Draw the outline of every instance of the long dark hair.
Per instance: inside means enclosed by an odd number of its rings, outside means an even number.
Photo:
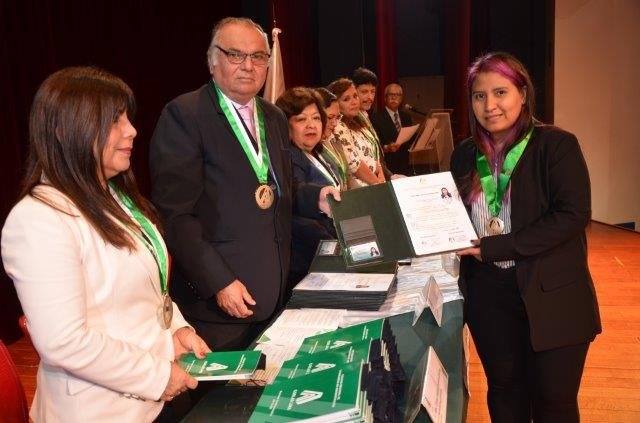
[[[69,67],[53,73],[40,86],[34,98],[29,119],[29,153],[20,198],[30,195],[56,208],[54,204],[45,197],[33,192],[33,188],[43,183],[53,187],[67,196],[107,242],[119,248],[126,247],[134,250],[136,244],[127,231],[115,219],[127,225],[135,224],[116,202],[109,191],[102,165],[102,153],[113,125],[124,112],[131,119],[135,112],[135,100],[131,90],[123,80],[107,72],[93,67]],[[109,180],[137,205],[139,209],[158,226],[159,222],[155,209],[138,191],[133,172],[129,169]]]
[[[340,78],[328,84],[327,89],[337,97],[339,102],[340,97],[350,88],[355,86],[354,82],[350,79],[346,78]],[[366,124],[359,119],[358,114],[354,117],[350,117],[343,115],[342,122],[350,129],[354,131],[359,131],[366,127]]]
[[[501,168],[505,155],[515,142],[521,139],[534,122],[535,100],[534,87],[528,72],[523,64],[512,55],[502,52],[492,52],[477,58],[468,69],[466,81],[470,128],[473,141],[477,148],[486,156],[490,163],[498,162],[498,168]],[[479,73],[495,72],[512,82],[517,89],[525,93],[525,100],[518,118],[504,138],[503,147],[497,151],[493,148],[493,141],[490,133],[479,124],[475,116],[472,105],[473,84]],[[460,189],[463,197],[468,203],[472,202],[481,191],[481,187],[477,171],[474,171],[466,177]]]

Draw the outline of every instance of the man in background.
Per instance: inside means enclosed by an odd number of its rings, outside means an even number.
[[[407,142],[399,146],[394,143],[401,128],[412,124],[411,118],[407,113],[400,109],[403,101],[403,89],[398,83],[391,83],[385,87],[384,93],[385,105],[384,109],[370,117],[373,126],[377,134],[385,152],[385,161],[390,171],[394,173],[407,174],[411,173],[408,162],[408,152],[411,142]]]
[[[373,107],[377,91],[378,79],[376,74],[372,71],[363,67],[359,67],[353,73],[351,78],[356,88],[360,102],[360,117],[372,133],[376,141],[379,152],[380,160],[386,180],[404,176],[395,172],[387,166],[385,155],[381,141],[371,121],[371,116],[373,112]]]

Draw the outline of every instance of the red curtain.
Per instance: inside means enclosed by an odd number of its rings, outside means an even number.
[[[161,110],[167,102],[177,95],[197,88],[209,79],[205,56],[214,23],[223,16],[242,16],[242,2],[213,2],[209,0],[195,0],[176,4],[151,0],[135,0],[115,2],[76,0],[26,0],[20,1],[0,0],[0,58],[3,64],[0,68],[0,100],[2,104],[0,126],[3,130],[0,140],[0,179],[0,223],[4,223],[7,214],[16,201],[27,145],[27,126],[30,104],[39,85],[49,74],[66,66],[93,65],[106,69],[123,78],[132,87],[138,102],[138,111],[134,124],[138,130],[133,157],[133,164],[142,192],[148,192],[149,185],[147,166],[148,143]],[[21,312],[12,283],[2,268],[0,272],[0,338],[9,343],[21,335],[16,320]]]
[[[470,62],[471,0],[446,0],[444,4],[443,22],[444,34],[443,58],[445,81],[445,107],[453,109],[451,118],[454,141],[459,141],[469,136],[468,107],[466,96],[466,71]]]
[[[379,93],[377,96],[378,110],[384,109],[384,96],[381,91],[390,83],[397,81],[396,50],[397,52],[396,43],[395,0],[375,0],[375,7],[376,29],[376,38],[377,74],[379,81],[378,89]]]
[[[282,54],[284,76],[286,89],[296,86],[308,86],[318,79],[315,74],[319,71],[316,52],[315,39],[316,33],[314,11],[309,1],[291,0],[271,0],[271,6],[270,10],[272,20],[282,31],[279,37]],[[271,35],[273,23],[264,30]]]

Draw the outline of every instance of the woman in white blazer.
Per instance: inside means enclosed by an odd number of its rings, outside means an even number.
[[[7,274],[13,279],[34,345],[41,358],[37,376],[37,388],[30,415],[34,422],[149,422],[157,418],[165,402],[189,388],[194,388],[198,383],[173,361],[188,350],[201,357],[210,350],[188,324],[166,294],[168,259],[165,246],[155,225],[158,221],[152,206],[139,194],[129,164],[136,129],[128,121],[134,110],[134,99],[130,88],[119,78],[95,68],[67,68],[53,74],[44,81],[36,94],[30,116],[30,151],[21,199],[10,212],[2,231],[2,257]]]

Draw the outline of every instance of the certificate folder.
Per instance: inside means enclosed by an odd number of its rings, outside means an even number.
[[[450,172],[432,174],[396,179],[390,182],[346,191],[341,194],[342,200],[337,202],[329,198],[335,227],[347,268],[398,260],[407,257],[413,257],[463,249],[472,246],[470,241],[478,238],[466,211]]]
[[[312,261],[309,271],[312,272],[332,272],[339,273],[346,272],[369,273],[376,273],[397,274],[398,263],[394,261],[372,263],[368,265],[363,265],[356,268],[348,269],[340,251],[339,253],[334,255],[320,254],[316,254]],[[337,250],[341,250],[339,246]]]

